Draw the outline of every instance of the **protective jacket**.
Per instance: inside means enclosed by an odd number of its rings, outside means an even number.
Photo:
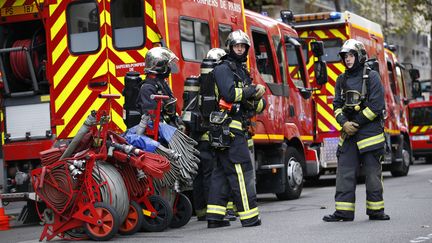
[[[162,95],[166,95],[171,98],[167,100],[163,100],[161,115],[165,120],[167,122],[173,122],[176,117],[175,108],[175,103],[169,103],[175,99],[171,90],[165,80],[157,77],[153,78],[147,77],[144,81],[140,89],[139,94],[137,98],[137,108],[141,114],[149,114],[149,111],[155,110],[157,107],[157,103],[155,99],[151,99],[151,95],[155,94]]]
[[[348,71],[338,77],[335,89],[335,98],[333,102],[335,116],[338,123],[342,126],[347,121],[352,121],[359,124],[359,130],[353,137],[360,153],[383,148],[385,141],[383,125],[383,112],[385,108],[384,92],[378,72],[372,70],[368,70],[364,73],[370,77],[365,77],[366,87],[366,94],[360,106],[360,110],[356,111],[352,108],[345,107],[345,92],[348,90],[355,90],[361,93],[363,82],[364,65],[361,65],[350,72]],[[339,144],[339,149],[343,149],[343,144],[344,138],[342,135]]]
[[[255,94],[255,86],[251,85],[252,81],[248,72],[244,66],[240,63],[235,61],[231,57],[227,57],[222,63],[214,68],[214,75],[216,82],[216,92],[220,99],[224,99],[227,103],[233,103],[233,110],[230,114],[232,121],[229,128],[237,129],[233,132],[246,131],[250,123],[250,118],[254,116],[256,113],[260,113],[265,109],[266,105],[265,100],[262,98],[258,100],[254,100],[252,96]]]

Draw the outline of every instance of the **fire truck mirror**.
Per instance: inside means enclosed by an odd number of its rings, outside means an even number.
[[[420,74],[418,69],[409,69],[409,74],[410,76],[412,81],[418,80],[420,78]]]
[[[324,52],[324,46],[322,41],[315,41],[310,43],[311,45],[311,49],[315,57],[319,57],[323,56]]]
[[[314,70],[316,78],[316,81],[317,85],[323,85],[327,83],[328,79],[326,62],[321,60],[317,61],[316,61],[314,65]]]

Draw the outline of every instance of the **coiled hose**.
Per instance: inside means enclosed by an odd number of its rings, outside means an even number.
[[[110,164],[103,161],[98,161],[93,169],[93,177],[98,184],[103,184],[101,183],[107,182],[107,184],[101,185],[100,189],[102,201],[108,203],[115,208],[118,213],[120,217],[120,222],[123,223],[128,213],[129,207],[129,198],[127,192],[126,186],[121,175],[114,166]]]

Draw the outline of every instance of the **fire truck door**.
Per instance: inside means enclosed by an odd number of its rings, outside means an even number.
[[[98,98],[98,94],[109,92],[109,82],[106,43],[107,34],[104,1],[78,1],[67,0],[63,1],[53,1],[49,3],[47,12],[46,27],[48,60],[47,70],[51,84],[51,101],[54,129],[58,138],[66,138],[74,136],[91,110],[99,110],[105,101]]]

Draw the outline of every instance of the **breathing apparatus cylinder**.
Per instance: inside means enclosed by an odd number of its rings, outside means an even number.
[[[199,109],[199,101],[200,83],[198,77],[187,77],[184,84],[183,102],[184,100],[182,115],[182,119],[185,124],[187,128],[190,132],[198,132],[203,129],[200,129],[200,125],[202,121]]]
[[[142,83],[142,80],[139,72],[131,71],[126,74],[124,83],[125,83],[122,93],[124,97],[125,101],[123,107],[123,118],[127,128],[133,127],[139,123],[141,119],[141,115],[136,106],[136,101],[139,94],[140,87]]]
[[[218,109],[218,101],[215,92],[215,78],[213,72],[214,67],[219,63],[214,59],[204,59],[201,65],[200,86],[201,84],[200,94],[200,98],[201,104],[200,109],[203,120],[208,122],[211,112],[212,112]]]

